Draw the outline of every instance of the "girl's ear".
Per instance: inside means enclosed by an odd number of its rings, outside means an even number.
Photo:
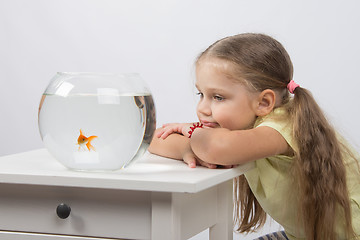
[[[255,108],[255,112],[257,116],[265,116],[271,112],[274,108],[276,101],[276,95],[274,91],[270,89],[266,89],[259,94],[255,104],[256,104]]]

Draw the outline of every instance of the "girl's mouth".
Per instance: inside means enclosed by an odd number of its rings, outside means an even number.
[[[214,122],[202,121],[203,120],[199,121],[202,123],[204,128],[214,128],[219,127],[218,123]]]

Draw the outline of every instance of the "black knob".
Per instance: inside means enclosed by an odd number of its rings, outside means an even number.
[[[69,217],[71,210],[70,206],[69,206],[66,204],[62,203],[57,206],[56,212],[59,218],[63,219],[67,219],[65,218]]]

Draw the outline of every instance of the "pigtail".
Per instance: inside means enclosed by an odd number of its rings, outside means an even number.
[[[345,166],[343,162],[343,151],[342,146],[338,140],[335,131],[325,117],[320,108],[309,91],[303,88],[297,87],[294,93],[293,104],[288,109],[293,121],[293,134],[299,149],[295,156],[293,170],[295,177],[295,183],[299,190],[299,212],[306,235],[306,239],[311,240],[325,239],[330,240],[335,240],[334,228],[337,213],[344,218],[344,224],[347,228],[348,237],[355,235],[352,227],[350,202],[346,182],[346,177]]]
[[[266,214],[256,199],[250,188],[248,183],[244,175],[234,178],[234,223],[237,227],[236,231],[240,233],[247,233],[252,232],[260,228],[265,224],[266,220]]]

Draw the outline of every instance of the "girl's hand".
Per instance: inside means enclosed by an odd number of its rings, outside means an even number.
[[[183,153],[183,161],[191,168],[195,168],[197,165],[205,167],[212,169],[221,168],[227,169],[236,167],[239,165],[232,165],[226,166],[213,164],[203,161],[196,156],[191,149],[192,148],[187,148]]]
[[[226,166],[213,164],[205,162],[198,158],[192,152],[184,155],[183,160],[190,168],[195,168],[197,165],[205,167],[212,169],[220,168],[221,169],[228,169],[237,167],[239,165],[230,165]]]
[[[193,125],[193,123],[167,123],[169,124],[164,124],[161,129],[157,132],[156,137],[164,139],[166,139],[170,134],[177,133],[181,134],[186,137],[189,137],[189,133],[190,129]]]
[[[196,157],[196,155],[191,151],[193,150],[189,149],[183,154],[183,160],[190,168],[194,168],[198,165],[203,166],[208,168],[213,169],[217,168],[217,165],[208,163],[203,161]]]

